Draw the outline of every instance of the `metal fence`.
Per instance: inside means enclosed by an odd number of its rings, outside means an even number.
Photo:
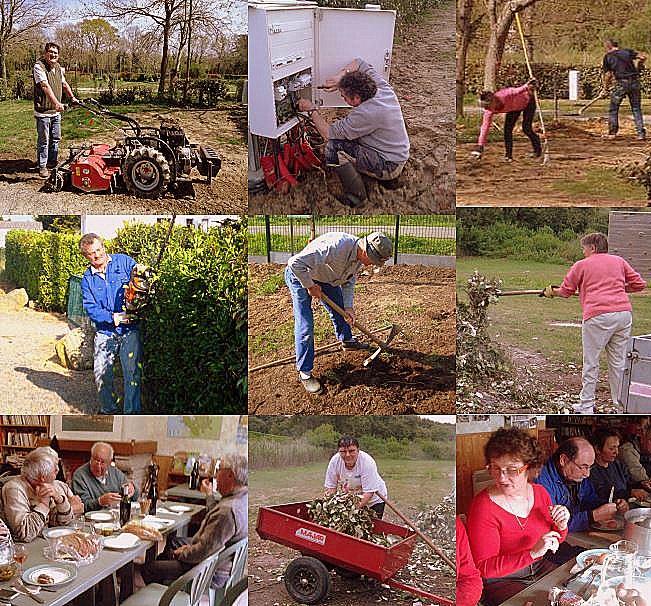
[[[255,215],[248,218],[248,253],[250,261],[285,263],[290,256],[303,249],[311,239],[327,232],[342,231],[361,237],[375,231],[384,232],[394,243],[393,263],[453,266],[456,252],[456,232],[455,215],[375,215],[367,216],[355,215],[333,216],[299,215]]]

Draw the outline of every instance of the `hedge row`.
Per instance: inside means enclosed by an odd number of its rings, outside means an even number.
[[[580,67],[556,64],[539,63],[541,64],[532,64],[532,71],[539,83],[539,92],[542,98],[553,98],[555,89],[558,98],[569,99],[569,89],[568,70],[573,69],[579,69],[579,95],[581,99],[593,99],[602,88],[602,71],[600,66],[584,66]],[[503,64],[499,70],[497,79],[498,87],[514,86],[522,84],[529,80],[526,64]],[[468,64],[465,71],[466,79],[466,91],[477,96],[483,89],[484,64]],[[643,70],[640,75],[643,91],[651,91],[651,70]]]
[[[34,301],[37,307],[46,311],[55,311],[62,312],[66,310],[68,290],[68,282],[71,275],[83,273],[87,263],[80,253],[78,248],[79,236],[64,233],[11,230],[6,237],[6,248],[5,273],[7,280],[26,289],[30,299]]]
[[[154,295],[141,326],[144,345],[143,371],[146,408],[169,413],[240,413],[246,411],[247,299],[246,226],[231,225],[206,231],[176,226],[158,271]],[[87,264],[78,251],[79,235],[14,230],[6,236],[6,278],[25,289],[39,307],[46,310],[64,311],[66,305],[68,277],[83,272]],[[166,224],[148,225],[137,224],[120,230],[114,239],[105,243],[108,252],[122,252],[145,264],[154,265],[168,229]]]

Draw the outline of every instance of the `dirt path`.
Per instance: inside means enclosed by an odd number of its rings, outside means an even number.
[[[581,366],[549,360],[539,353],[529,349],[506,344],[502,348],[513,365],[513,374],[506,379],[493,381],[486,385],[459,390],[457,402],[457,414],[527,413],[543,413],[552,414],[573,412],[572,405],[579,402],[578,396],[581,390]],[[616,412],[610,400],[610,393],[606,372],[601,372],[597,388],[595,412],[599,414]]]
[[[0,155],[0,209],[5,214],[67,214],[90,213],[97,214],[120,213],[161,213],[198,214],[245,213],[247,201],[246,184],[247,150],[245,145],[236,141],[243,139],[242,130],[247,111],[240,107],[216,110],[167,110],[134,114],[143,126],[160,126],[161,119],[177,121],[184,129],[191,142],[211,146],[222,160],[221,170],[211,184],[194,169],[192,174],[196,200],[176,197],[170,192],[158,200],[146,200],[121,193],[109,194],[83,193],[76,191],[65,191],[54,193],[42,192],[44,182],[30,169],[33,165],[32,150],[25,150],[25,156]],[[112,143],[115,137],[105,135],[95,138],[94,142]],[[63,141],[60,151],[60,158],[66,157],[70,141]]]
[[[317,397],[308,395],[298,380],[293,362],[279,366],[250,373],[249,390],[249,413],[254,414],[438,414],[454,412],[455,376],[455,354],[454,269],[400,265],[388,267],[372,277],[362,277],[356,284],[355,305],[358,320],[372,330],[396,322],[402,330],[390,344],[403,355],[382,355],[366,368],[361,364],[370,352],[360,351],[348,352],[335,348],[317,355],[314,373],[324,384],[325,392]],[[249,332],[249,368],[294,354],[291,297],[284,283],[270,295],[255,295],[257,286],[275,275],[282,275],[283,265],[250,265]],[[324,311],[320,310],[315,315],[317,346],[334,341],[332,327]]]
[[[91,414],[97,412],[97,398],[92,371],[70,371],[59,365],[54,348],[55,341],[68,332],[68,326],[63,314],[38,312],[25,307],[21,311],[0,313],[0,383],[2,387],[0,397],[0,409],[7,414],[23,413],[38,414]]]
[[[529,142],[517,126],[515,135],[514,162],[508,163],[503,160],[504,150],[502,141],[494,141],[486,149],[480,163],[468,159],[475,143],[461,143],[457,145],[457,205],[516,206],[590,206],[627,207],[647,205],[646,194],[642,188],[625,190],[625,195],[617,195],[618,188],[624,190],[625,180],[609,171],[614,170],[620,161],[638,159],[649,150],[649,143],[636,141],[632,121],[624,118],[620,137],[612,141],[602,139],[601,135],[607,131],[607,121],[604,117],[579,121],[565,118],[557,127],[552,126],[548,132],[550,163],[543,167],[539,161],[529,158],[531,150]],[[589,193],[563,191],[585,181]]]
[[[455,143],[454,116],[455,111],[453,91],[454,86],[455,28],[456,5],[450,2],[434,10],[422,23],[407,28],[408,35],[397,41],[394,46],[390,81],[399,98],[411,143],[410,158],[399,180],[399,187],[394,190],[385,189],[372,179],[365,179],[369,197],[363,206],[353,209],[355,213],[408,213],[421,214],[453,211],[455,204],[455,168],[453,151]],[[250,195],[249,208],[250,214],[298,212],[303,213],[340,214],[354,212],[335,198],[341,191],[336,179],[330,178],[325,182],[323,173],[310,173],[301,184],[286,196],[275,193]],[[326,117],[331,121],[337,114],[333,112]]]

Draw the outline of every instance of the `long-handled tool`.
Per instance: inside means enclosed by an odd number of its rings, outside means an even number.
[[[498,296],[502,297],[503,296],[531,295],[538,295],[545,289],[529,289],[525,290],[521,290],[501,291],[497,291]]]
[[[456,564],[445,554],[441,548],[434,544],[432,540],[428,537],[404,514],[385,496],[378,492],[375,493],[386,503],[386,505],[390,508],[435,552],[446,564],[456,571]]]
[[[607,93],[606,89],[602,89],[598,94],[597,96],[581,107],[578,111],[578,115],[583,115],[581,114],[599,100],[605,97]]]
[[[391,330],[385,342],[377,337],[365,327],[359,324],[356,320],[352,325],[373,342],[378,345],[378,349],[374,352],[364,361],[363,365],[366,367],[383,351],[390,352],[391,350],[389,344],[400,330],[399,326],[395,324],[392,325]],[[345,319],[346,318],[346,314],[345,310],[335,303],[326,295],[322,291],[321,296],[322,301],[328,305]]]

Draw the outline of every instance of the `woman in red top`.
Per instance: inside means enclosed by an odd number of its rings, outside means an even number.
[[[476,606],[482,594],[482,582],[481,575],[474,563],[470,549],[467,535],[463,523],[457,515],[456,523],[456,606]]]
[[[513,428],[499,430],[491,436],[484,449],[488,470],[496,483],[479,493],[473,500],[468,517],[467,531],[474,560],[484,580],[482,603],[488,606],[497,606],[557,566],[542,557],[549,552],[555,553],[566,536],[570,513],[566,507],[552,504],[549,495],[543,486],[531,483],[544,461],[544,457],[536,439],[523,430]]]

